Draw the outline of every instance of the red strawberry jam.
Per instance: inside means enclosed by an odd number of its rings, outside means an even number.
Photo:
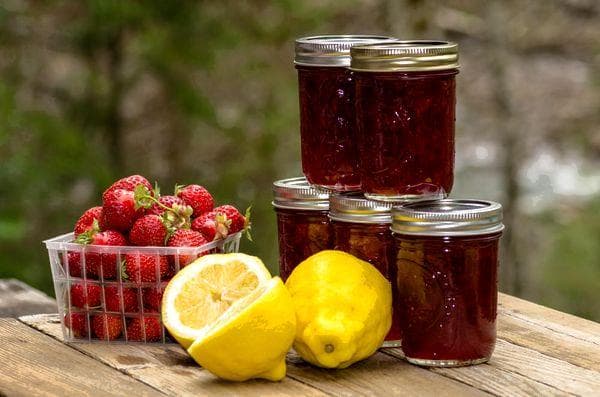
[[[472,200],[440,200],[420,202],[397,207],[393,211],[393,229],[397,252],[396,260],[398,295],[395,312],[402,318],[402,348],[409,362],[426,366],[458,366],[482,363],[489,360],[494,348],[496,337],[498,248],[503,226],[501,222],[501,206],[497,203]]]
[[[372,264],[390,281],[392,288],[393,307],[396,307],[397,298],[395,256],[395,242],[390,231],[391,219],[391,203],[375,202],[364,198],[363,194],[335,194],[330,197],[330,211],[329,215],[333,231],[334,249],[344,251]],[[392,326],[385,339],[384,347],[400,346],[401,333],[400,329],[400,317],[397,313],[392,316]]]
[[[360,176],[358,172],[358,153],[356,145],[355,92],[353,73],[346,68],[350,65],[350,49],[352,45],[372,43],[390,39],[384,36],[351,36],[325,36],[307,37],[296,40],[296,53],[295,62],[298,73],[300,113],[302,167],[307,180],[312,184],[339,191],[360,190]]]
[[[317,190],[309,185],[304,177],[280,180],[275,182],[273,187],[274,195],[273,205],[277,215],[280,277],[285,281],[298,264],[310,256],[320,251],[332,248],[332,238],[328,216],[328,194]]]
[[[457,47],[454,43],[417,41],[359,46],[352,49],[352,67],[356,84],[356,112],[362,189],[370,199],[395,200],[420,197],[443,198],[449,194],[453,186],[455,118],[455,77],[458,72]]]

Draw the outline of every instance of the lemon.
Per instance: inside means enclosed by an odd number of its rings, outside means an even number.
[[[217,320],[235,304],[263,286],[272,276],[259,258],[239,253],[215,254],[203,256],[187,266],[174,276],[165,289],[162,304],[162,319],[165,326],[176,340],[186,349],[202,334],[203,329]]]
[[[315,365],[327,368],[344,368],[373,354],[381,345],[391,326],[392,303],[391,285],[374,266],[342,251],[326,250],[309,257],[297,266],[288,278],[286,285],[292,297],[296,311],[297,327],[294,348],[303,359]]]
[[[296,330],[296,320],[291,297],[280,278],[276,277],[257,288],[244,298],[236,302],[212,325],[202,330],[200,335],[188,349],[188,353],[203,367],[221,378],[236,381],[242,381],[252,378],[262,378],[274,381],[282,380],[286,373],[285,357],[293,342]]]

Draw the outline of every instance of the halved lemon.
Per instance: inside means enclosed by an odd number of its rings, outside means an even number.
[[[239,300],[213,324],[203,329],[199,336],[189,348],[188,352],[197,363],[212,373],[224,379],[235,381],[242,381],[252,378],[262,378],[274,381],[282,380],[286,373],[285,357],[293,342],[296,331],[296,318],[291,296],[279,277],[274,277],[265,284],[258,287],[244,298]]]
[[[176,340],[186,349],[199,337],[206,326],[212,324],[236,303],[261,287],[272,277],[260,258],[240,253],[216,254],[203,256],[187,266],[174,276],[165,289],[162,304],[162,319],[165,326]]]

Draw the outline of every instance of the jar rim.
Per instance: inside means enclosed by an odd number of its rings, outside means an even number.
[[[329,210],[329,192],[310,185],[305,177],[294,177],[280,180],[273,182],[273,192],[274,198],[272,205],[277,208],[316,210]]]
[[[304,66],[342,67],[346,67],[350,66],[350,48],[355,45],[371,44],[384,41],[395,41],[396,39],[392,37],[380,35],[349,34],[347,35],[321,35],[302,37],[295,40],[295,55],[294,64]]]
[[[453,69],[459,69],[458,44],[449,41],[437,40],[397,40],[392,42],[366,44],[353,46],[350,51],[351,55],[351,62],[350,69],[354,71],[369,72],[430,71]]]
[[[330,195],[329,199],[330,207],[329,218],[334,221],[358,223],[384,223],[389,224],[392,222],[391,211],[393,203],[372,200],[368,199],[361,193],[353,192],[355,193],[339,193]]]
[[[502,221],[502,205],[492,201],[472,199],[444,199],[442,200],[429,200],[399,205],[392,208],[392,231],[399,234],[416,235],[461,236],[486,234],[501,232],[504,228]]]

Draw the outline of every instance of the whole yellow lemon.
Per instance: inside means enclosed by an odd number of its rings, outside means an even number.
[[[296,313],[297,325],[296,335],[293,346],[303,359],[317,366],[328,368],[344,368],[375,353],[382,343],[391,326],[392,317],[392,300],[391,285],[376,268],[370,264],[342,251],[326,250],[309,257],[296,267],[286,282],[286,286],[290,292]]]

